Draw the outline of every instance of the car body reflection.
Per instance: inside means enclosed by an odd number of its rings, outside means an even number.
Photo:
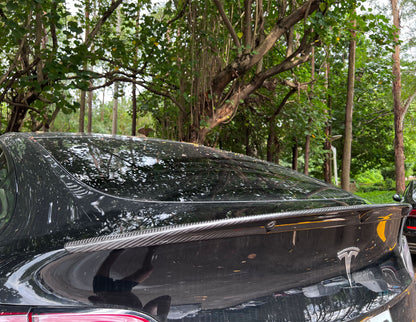
[[[160,140],[99,135],[14,133],[0,136],[0,317],[16,317],[24,321],[38,316],[58,318],[81,316],[86,318],[116,316],[151,322],[166,321],[185,322],[322,321],[361,320],[383,314],[397,321],[416,320],[416,310],[407,309],[416,305],[414,273],[406,238],[401,235],[410,208],[408,204],[371,205],[359,197],[315,179],[258,159],[196,145]]]

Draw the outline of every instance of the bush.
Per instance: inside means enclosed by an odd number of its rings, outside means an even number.
[[[365,172],[355,177],[356,183],[357,181],[358,191],[363,192],[384,191],[388,191],[395,190],[394,172],[393,175],[393,179],[389,177],[384,177],[383,174],[388,172],[384,171],[385,169],[381,170],[377,169],[372,169]]]
[[[381,183],[385,180],[380,170],[376,169],[371,169],[373,170],[368,170],[365,172],[356,176],[355,180],[359,185],[366,184],[372,184]]]
[[[387,190],[391,191],[395,191],[396,187],[395,186],[395,180],[388,178],[386,179],[385,180],[385,186]]]
[[[395,168],[393,167],[389,167],[387,168],[383,168],[381,171],[382,176],[387,179],[387,178],[393,180],[395,179]]]
[[[394,189],[393,191],[378,191],[364,192],[360,192],[354,193],[357,195],[372,203],[380,204],[389,203],[394,203],[393,199],[392,198],[395,193]]]

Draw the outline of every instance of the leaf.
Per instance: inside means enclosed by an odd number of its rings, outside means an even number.
[[[72,21],[68,22],[68,27],[70,30],[71,31],[77,34],[81,34],[83,31],[84,30],[80,27],[78,25],[75,21]]]

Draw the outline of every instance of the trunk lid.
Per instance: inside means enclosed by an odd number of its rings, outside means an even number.
[[[123,279],[140,271],[146,277],[132,288],[131,294],[139,300],[141,307],[136,307],[132,304],[130,308],[146,310],[146,304],[169,298],[169,320],[203,321],[210,319],[217,321],[244,321],[309,320],[308,316],[320,316],[327,320],[347,320],[378,307],[403,292],[411,280],[408,270],[400,255],[402,222],[409,209],[403,205],[363,205],[357,206],[326,208],[236,218],[157,229],[83,240],[66,244],[67,253],[49,263],[39,273],[39,279],[57,294],[90,305],[117,305],[116,294],[101,293],[94,295],[93,282],[105,262],[116,249],[119,253],[109,269],[113,280]]]

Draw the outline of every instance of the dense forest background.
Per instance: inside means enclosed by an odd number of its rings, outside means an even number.
[[[393,188],[403,193],[405,179],[416,174],[416,116],[414,101],[416,94],[416,62],[414,18],[416,1],[250,0],[177,0],[164,1],[136,0],[5,0],[0,3],[0,132],[19,131],[53,131],[106,133],[145,136],[197,143],[242,153],[278,163],[332,183],[341,184],[346,191],[369,181]]]

